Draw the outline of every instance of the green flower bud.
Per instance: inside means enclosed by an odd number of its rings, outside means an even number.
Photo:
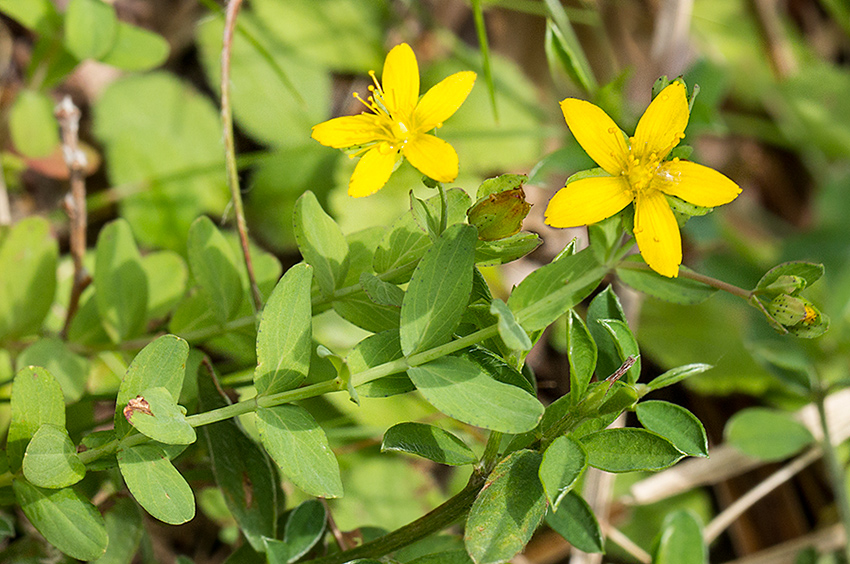
[[[478,229],[479,239],[487,241],[502,239],[518,233],[521,229],[523,220],[529,212],[531,205],[525,199],[524,191],[521,186],[515,189],[490,194],[478,200],[474,206],[467,211],[469,223]]]
[[[784,326],[794,326],[800,324],[806,326],[810,326],[818,323],[821,319],[821,315],[817,308],[810,302],[804,298],[792,296],[787,294],[780,294],[767,304],[766,309],[774,319]]]
[[[793,295],[806,287],[806,280],[801,277],[793,275],[781,275],[773,282],[760,290],[760,292],[768,294],[788,294]]]

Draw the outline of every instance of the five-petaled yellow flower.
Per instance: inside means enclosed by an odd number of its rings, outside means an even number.
[[[684,84],[675,81],[657,95],[639,121],[634,136],[627,140],[614,122],[601,108],[583,100],[568,98],[560,103],[568,125],[579,144],[608,175],[582,179],[569,183],[552,198],[546,211],[546,222],[555,227],[572,227],[595,223],[614,215],[631,203],[635,206],[634,235],[643,258],[652,269],[666,277],[676,277],[683,256],[679,227],[664,194],[674,196],[698,206],[713,207],[728,203],[735,199],[741,190],[733,181],[713,169],[676,158],[664,160],[683,137],[689,117],[689,108]]]
[[[467,97],[475,81],[476,73],[469,71],[456,73],[439,82],[419,99],[419,73],[416,58],[409,45],[402,43],[391,50],[386,58],[382,75],[382,85],[377,80],[373,71],[369,73],[375,85],[369,88],[371,94],[364,103],[371,112],[332,119],[312,127],[312,137],[322,144],[335,148],[362,147],[351,157],[362,155],[350,179],[348,194],[354,197],[368,196],[383,187],[403,155],[416,168],[426,176],[439,182],[453,182],[458,175],[458,156],[451,144],[427,132],[442,126],[443,121],[454,114]]]

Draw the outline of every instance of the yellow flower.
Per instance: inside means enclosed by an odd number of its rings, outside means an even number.
[[[419,73],[416,58],[409,45],[403,43],[391,49],[385,61],[382,77],[383,87],[377,80],[373,71],[369,73],[375,85],[369,88],[371,94],[365,102],[355,94],[372,112],[332,119],[314,126],[312,130],[312,137],[322,144],[334,148],[362,146],[352,157],[362,155],[350,179],[348,194],[354,197],[368,196],[383,187],[403,155],[416,168],[425,175],[439,182],[452,182],[458,175],[458,156],[451,144],[427,132],[442,126],[442,122],[456,112],[470,92],[476,77],[476,73],[469,71],[456,73],[441,81],[419,99]]]
[[[652,269],[666,277],[676,277],[682,258],[681,238],[676,219],[664,195],[674,196],[698,206],[713,207],[728,203],[735,199],[741,190],[733,181],[713,169],[676,158],[664,160],[683,137],[689,117],[689,110],[685,87],[681,82],[674,82],[665,88],[651,103],[637,125],[634,137],[627,140],[612,119],[600,108],[586,101],[569,98],[560,103],[568,126],[583,149],[608,175],[586,178],[569,183],[556,193],[546,209],[546,223],[555,227],[572,227],[595,223],[614,215],[631,203],[635,206],[634,235],[643,258]]]

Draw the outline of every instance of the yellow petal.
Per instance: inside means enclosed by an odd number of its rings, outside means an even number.
[[[655,152],[658,159],[663,159],[679,142],[684,136],[684,131],[687,125],[689,117],[688,103],[685,86],[679,82],[674,82],[669,85],[657,95],[639,121],[631,147],[635,157],[641,160]]]
[[[413,110],[419,97],[419,74],[417,62],[414,52],[408,44],[403,43],[394,47],[387,55],[382,74],[382,86],[384,94],[384,101],[390,113],[409,116]]]
[[[663,164],[658,170],[652,182],[652,187],[656,188],[669,195],[678,197],[697,206],[712,207],[726,204],[732,201],[740,194],[741,190],[739,186],[723,174],[710,168],[691,162],[674,160]]]
[[[680,232],[674,215],[662,193],[658,192],[647,194],[639,194],[635,202],[635,219],[634,234],[640,251],[645,261],[654,270],[665,277],[676,277],[682,258],[682,249]]]
[[[560,103],[566,122],[577,141],[590,157],[609,174],[616,176],[620,171],[624,170],[627,162],[628,147],[619,128],[609,116],[600,108],[586,101],[572,98],[567,98]]]
[[[458,157],[453,147],[445,141],[429,134],[420,134],[410,139],[403,147],[403,153],[412,165],[426,176],[438,182],[451,182],[455,180],[458,174]]]
[[[444,79],[425,93],[414,110],[413,119],[414,127],[420,131],[427,131],[439,126],[448,118],[454,114],[467,97],[473,86],[477,75],[471,71],[464,71],[452,75]]]
[[[376,141],[385,137],[377,115],[371,114],[359,114],[361,115],[339,117],[316,125],[312,129],[312,138],[324,145],[335,148],[344,148]]]
[[[627,181],[621,176],[607,176],[581,179],[570,183],[556,193],[549,203],[545,213],[546,223],[554,227],[573,227],[595,223],[612,216],[620,211],[632,201]]]
[[[384,151],[380,144],[366,152],[360,159],[350,179],[348,194],[353,197],[362,197],[370,195],[376,192],[385,185],[394,169],[398,155],[398,151]]]

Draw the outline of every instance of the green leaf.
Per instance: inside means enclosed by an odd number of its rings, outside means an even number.
[[[532,343],[528,336],[522,327],[518,324],[511,311],[504,302],[498,299],[494,299],[491,303],[489,312],[498,318],[498,328],[500,336],[505,345],[512,350],[527,351],[531,349]]]
[[[406,422],[395,425],[385,432],[381,447],[381,452],[392,451],[404,452],[422,457],[441,464],[456,466],[476,463],[478,459],[474,453],[462,440],[451,433],[436,426],[414,422]]]
[[[764,461],[782,460],[791,456],[815,441],[811,433],[802,423],[795,420],[787,413],[767,408],[750,408],[738,412],[729,420],[724,430],[724,436],[734,447],[748,455]]]
[[[0,227],[0,341],[30,334],[37,332],[53,303],[56,286],[56,271],[58,252],[58,244],[52,235],[49,221],[39,217],[29,217],[18,222],[9,232]]]
[[[703,538],[702,526],[695,515],[689,510],[679,510],[666,516],[660,532],[655,540],[652,552],[652,564],[708,564],[708,547]]]
[[[117,457],[121,473],[131,494],[150,515],[159,520],[172,525],[179,525],[192,519],[195,514],[195,502],[191,487],[172,464],[163,448],[155,444],[141,444],[119,450]]]
[[[544,409],[538,400],[522,389],[494,380],[472,361],[459,357],[444,357],[407,370],[410,378],[428,402],[447,415],[465,423],[505,433],[519,433],[529,431],[535,427],[542,416]]]
[[[333,301],[333,309],[345,320],[367,331],[376,333],[391,330],[398,330],[400,323],[400,315],[401,311],[399,307],[378,305],[365,293],[356,293]]]
[[[151,439],[165,444],[186,445],[194,443],[196,439],[195,429],[186,421],[185,414],[169,391],[163,387],[153,387],[145,390],[125,408],[125,416],[134,428]]]
[[[781,277],[786,276],[793,276],[801,278],[805,281],[804,287],[810,286],[820,278],[824,272],[824,266],[821,264],[798,261],[793,261],[780,264],[772,268],[761,278],[756,286],[756,291],[764,291]]]
[[[10,401],[11,417],[7,439],[7,451],[9,466],[14,473],[20,469],[25,450],[30,440],[42,425],[51,424],[64,428],[66,420],[65,415],[65,407],[61,388],[54,378],[43,368],[30,366],[22,369],[17,373],[13,382]]]
[[[474,564],[465,550],[453,550],[451,551],[445,551],[426,555],[415,558],[406,562],[406,564]]]
[[[600,320],[617,320],[627,322],[619,300],[612,287],[608,286],[601,292],[595,296],[588,307],[586,318],[587,327],[590,334],[597,346],[598,353],[596,371],[600,379],[604,378],[614,373],[621,365],[624,358],[620,353],[620,349],[613,335],[608,328],[599,323]]]
[[[597,322],[602,325],[610,334],[614,341],[621,363],[626,361],[629,356],[636,358],[634,365],[626,371],[626,377],[625,381],[631,384],[636,383],[639,378],[641,370],[641,365],[640,354],[637,341],[627,323],[617,319],[601,319]]]
[[[106,552],[100,558],[96,560],[94,564],[128,564],[132,562],[145,531],[142,515],[137,504],[127,497],[117,499],[111,509],[104,515],[105,525],[109,540]]]
[[[9,131],[16,149],[25,156],[35,158],[49,156],[59,145],[59,127],[53,112],[54,106],[52,99],[42,92],[30,90],[21,90],[17,94],[9,114]]]
[[[61,24],[62,20],[51,0],[0,0],[0,11],[25,27],[45,35],[52,33]]]
[[[206,441],[215,482],[221,491],[228,509],[235,519],[245,537],[255,550],[264,550],[264,537],[276,538],[276,523],[279,499],[276,474],[268,457],[258,444],[246,436],[233,418],[201,427]],[[218,394],[210,378],[202,378],[199,382],[199,403],[204,411],[223,407],[227,404]]]
[[[43,488],[58,489],[70,486],[78,482],[85,476],[86,468],[77,455],[75,446],[64,427],[51,424],[43,424],[33,436],[26,450],[23,461],[23,469],[24,475],[31,484]]]
[[[166,61],[170,52],[170,45],[161,35],[122,21],[118,21],[115,36],[115,40],[110,50],[99,58],[101,62],[121,69],[125,71],[147,71],[160,66]]]
[[[698,418],[686,409],[678,405],[663,401],[646,401],[638,404],[636,411],[637,416],[640,422],[645,428],[666,438],[680,451],[691,456],[708,457],[708,443],[705,430]]]
[[[635,255],[624,260],[616,270],[617,276],[626,284],[636,290],[651,296],[668,302],[687,305],[701,303],[716,293],[717,289],[702,283],[681,276],[673,278],[663,276],[648,268],[640,255]],[[680,270],[687,271],[686,267],[680,265]]]
[[[283,405],[269,408],[261,407],[257,411],[257,425],[262,443],[283,474],[297,486],[310,495],[329,498],[341,497],[343,492],[338,463],[330,447],[324,432],[309,412],[297,405]]]
[[[132,361],[119,387],[116,402],[116,410],[114,420],[116,435],[121,439],[132,429],[124,414],[124,410],[129,401],[152,387],[165,387],[172,397],[179,397],[182,389],[189,349],[188,344],[182,339],[173,335],[164,335],[146,346]]]
[[[528,333],[545,328],[591,293],[598,285],[605,273],[604,267],[600,266],[591,252],[587,249],[575,255],[563,255],[551,263],[535,270],[514,289],[507,303],[519,322]]]
[[[114,342],[118,343],[143,333],[148,299],[147,279],[129,223],[121,218],[106,225],[100,232],[97,243],[94,282],[98,309],[104,328]]]
[[[457,224],[448,228],[435,243],[416,268],[405,295],[401,311],[400,338],[403,352],[408,355],[440,345],[450,341],[468,302],[472,287],[472,282],[474,247],[477,236],[474,227]]]
[[[228,321],[235,317],[243,300],[244,292],[235,257],[225,238],[209,218],[202,216],[195,221],[189,229],[187,246],[189,263],[194,278],[200,286],[210,308],[220,323]]]
[[[288,552],[288,562],[295,562],[303,556],[319,542],[324,534],[327,520],[327,514],[324,504],[317,500],[311,499],[300,504],[289,514],[284,531],[284,539]]]
[[[109,541],[103,519],[94,506],[71,488],[52,490],[39,488],[22,479],[16,479],[12,484],[16,499],[27,518],[49,543],[71,557],[87,561],[96,559],[105,553]]]
[[[71,0],[65,12],[65,25],[64,42],[65,46],[74,56],[80,60],[91,58],[100,58],[111,50],[116,39],[118,23],[114,7],[100,0]]]
[[[373,259],[373,269],[383,280],[393,283],[402,283],[408,281],[417,264],[431,244],[430,238],[423,232],[414,219],[412,212],[408,211],[395,221],[388,232],[384,235],[375,251]],[[470,203],[470,197],[460,189],[451,189],[446,192],[448,212],[447,226],[463,222]],[[431,214],[439,214],[440,206],[439,195],[425,200]]]
[[[147,316],[148,320],[157,320],[168,316],[185,295],[188,279],[188,270],[185,262],[181,256],[172,251],[159,251],[146,254],[142,259],[142,265],[147,278],[148,293]]]
[[[557,510],[550,511],[546,517],[546,523],[572,545],[577,549],[589,553],[604,553],[604,542],[600,527],[592,510],[584,499],[577,493],[570,491],[563,499]]]
[[[522,231],[506,238],[489,241],[478,240],[476,243],[475,262],[477,266],[494,266],[511,262],[530,253],[543,243],[540,237],[534,233]]]
[[[597,361],[597,347],[584,322],[572,308],[567,315],[567,351],[570,369],[570,396],[573,405],[577,405],[584,396],[595,369]]]
[[[346,363],[349,367],[351,374],[351,381],[361,396],[368,397],[385,397],[411,391],[416,389],[404,371],[360,384],[359,374],[373,367],[399,359],[403,357],[397,329],[371,335],[357,344],[346,359]]]
[[[710,370],[714,366],[707,364],[695,363],[674,368],[658,376],[647,384],[648,391],[654,391],[677,383],[691,376]]]
[[[126,185],[134,190],[120,199],[120,213],[131,224],[140,243],[147,247],[166,248],[185,254],[186,236],[192,222],[203,213],[220,214],[229,200],[225,172],[219,112],[208,97],[199,93],[173,75],[165,72],[128,75],[112,83],[99,97],[94,108],[94,133],[105,149],[109,178],[113,186]]]
[[[573,29],[563,5],[555,0],[545,0],[548,15],[551,19],[547,21],[546,46],[547,57],[552,68],[556,59],[570,78],[589,95],[595,95],[598,87],[595,77],[582,47]]]
[[[487,349],[479,346],[475,346],[460,352],[458,355],[464,359],[472,362],[486,375],[501,383],[510,385],[525,390],[530,396],[536,396],[536,391],[534,385],[525,375],[508,363],[501,357]]]
[[[396,285],[386,282],[374,275],[364,271],[359,278],[359,282],[364,291],[371,301],[378,305],[396,307],[400,308],[403,302],[404,295],[404,291]]]
[[[541,454],[527,450],[522,450],[511,454],[496,466],[473,504],[466,522],[464,540],[467,551],[476,564],[493,564],[506,562],[523,549],[546,513],[546,499],[538,476]]]
[[[293,217],[296,243],[305,261],[312,266],[316,279],[323,294],[330,297],[336,289],[341,287],[349,267],[348,244],[339,226],[322,208],[312,191],[306,191],[296,202]]]
[[[581,444],[569,436],[560,436],[547,447],[544,453],[539,471],[539,477],[552,510],[556,511],[567,493],[571,491],[586,469],[588,456]]]
[[[660,470],[673,465],[686,455],[673,446],[671,442],[657,434],[642,429],[628,428],[604,429],[581,437],[580,441],[588,454],[588,464],[605,471],[618,473],[642,470]]]
[[[258,394],[268,395],[295,388],[305,379],[309,371],[312,345],[312,313],[311,299],[312,267],[305,264],[298,264],[289,269],[279,282],[264,308],[260,322],[257,338],[257,354],[258,364],[254,374],[254,381]]]
[[[89,363],[87,359],[71,351],[67,344],[56,337],[46,337],[38,340],[32,345],[25,349],[17,358],[17,365],[22,366],[43,366],[57,381],[61,386],[66,402],[73,403],[80,399],[84,393],[89,370]]]

